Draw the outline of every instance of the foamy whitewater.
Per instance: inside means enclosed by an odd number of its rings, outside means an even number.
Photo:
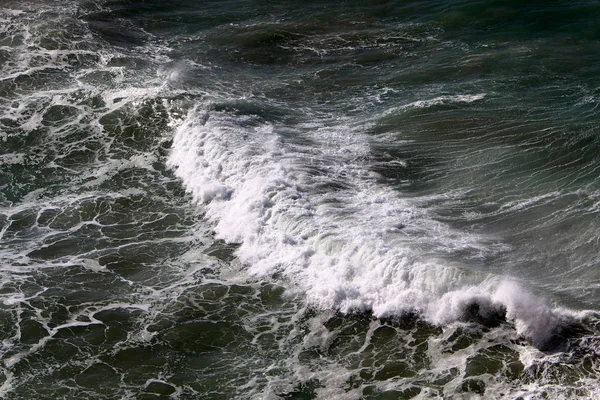
[[[83,398],[104,399],[592,399],[600,397],[600,275],[598,267],[600,138],[597,131],[599,52],[596,27],[600,9],[596,3],[559,4],[410,2],[245,2],[71,1],[36,0],[32,3],[4,2],[0,8],[0,395],[9,399]]]
[[[501,247],[490,238],[466,235],[430,218],[422,205],[432,199],[402,199],[398,193],[377,183],[375,174],[368,170],[368,140],[341,118],[328,127],[313,123],[306,129],[311,147],[288,145],[275,134],[270,123],[244,129],[245,122],[225,113],[211,112],[209,104],[207,110],[193,109],[176,131],[169,163],[198,202],[205,203],[206,218],[214,223],[216,237],[230,243],[240,243],[236,253],[251,277],[262,278],[276,276],[301,289],[312,304],[322,309],[332,309],[344,312],[368,312],[379,318],[417,313],[435,325],[445,325],[465,318],[470,306],[477,305],[477,315],[483,319],[505,313],[508,320],[514,322],[518,333],[529,339],[538,347],[545,347],[562,326],[576,323],[586,315],[550,307],[508,276],[469,270],[465,265],[432,256],[464,251],[483,259]]]

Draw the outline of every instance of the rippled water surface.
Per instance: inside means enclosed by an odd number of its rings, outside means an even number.
[[[596,2],[438,1],[200,1],[36,0],[26,3],[9,0],[0,3],[0,396],[9,399],[89,398],[94,399],[590,399],[600,396],[600,266],[600,138],[598,124],[600,53],[599,6]]]

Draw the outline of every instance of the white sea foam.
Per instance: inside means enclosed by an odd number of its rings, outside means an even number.
[[[425,108],[429,107],[443,104],[462,103],[471,103],[483,99],[486,95],[483,93],[472,95],[445,95],[436,97],[432,99],[424,100],[418,100],[403,107],[408,108],[413,107],[416,108]]]
[[[390,108],[383,112],[381,116],[386,116],[407,111],[411,109],[422,109],[436,106],[445,105],[465,103],[472,103],[484,99],[486,95],[485,93],[479,93],[477,94],[467,94],[447,95],[443,95],[428,99],[419,100],[406,104]]]
[[[461,319],[470,305],[477,304],[477,313],[483,318],[505,312],[508,319],[515,322],[518,332],[540,345],[544,344],[556,328],[572,315],[554,310],[518,284],[450,262],[442,255],[465,251],[484,256],[494,251],[482,237],[455,230],[431,217],[418,199],[408,199],[379,183],[365,161],[369,148],[365,137],[347,121],[338,121],[338,127],[315,124],[307,135],[313,145],[304,147],[287,143],[277,134],[275,126],[267,123],[254,124],[251,117],[207,110],[194,109],[176,131],[169,163],[198,202],[203,203],[207,218],[213,222],[216,235],[228,242],[240,243],[237,255],[246,266],[248,274],[255,277],[278,276],[302,289],[311,303],[319,307],[347,312],[364,311],[383,317],[416,312],[435,324],[447,324]]]

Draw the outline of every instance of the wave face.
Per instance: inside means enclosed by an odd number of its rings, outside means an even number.
[[[497,253],[507,249],[492,238],[463,232],[435,219],[428,211],[427,204],[445,195],[408,198],[377,181],[378,175],[371,170],[372,163],[369,145],[362,125],[352,126],[342,118],[320,122],[314,121],[300,131],[294,125],[293,144],[277,134],[278,126],[247,115],[240,116],[220,111],[222,104],[208,104],[206,110],[193,109],[176,131],[169,161],[197,202],[204,203],[205,217],[212,222],[217,239],[239,244],[235,254],[245,266],[244,273],[259,279],[272,277],[298,288],[307,296],[309,303],[321,309],[332,309],[343,313],[366,312],[381,318],[417,313],[435,325],[443,325],[466,318],[492,319],[504,313],[517,324],[519,332],[543,348],[557,326],[575,315],[551,309],[508,277],[484,266],[474,267],[461,260],[493,259]],[[476,315],[467,315],[476,305]]]
[[[488,1],[448,6],[447,2],[309,2],[219,1],[69,1],[38,0],[27,4],[9,1],[0,6],[0,394],[7,398],[190,398],[275,399],[594,398],[600,395],[598,238],[600,234],[600,138],[597,131],[598,5],[589,1],[570,5]]]

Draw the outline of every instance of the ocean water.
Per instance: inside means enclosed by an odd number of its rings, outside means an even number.
[[[0,398],[15,399],[600,399],[600,86],[600,4],[595,1],[406,1],[130,0],[5,0],[0,3]]]

